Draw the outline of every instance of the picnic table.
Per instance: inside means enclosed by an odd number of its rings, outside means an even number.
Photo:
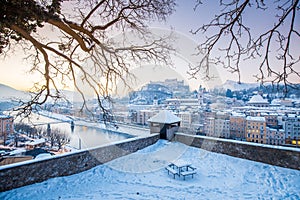
[[[191,175],[193,179],[193,175],[196,174],[196,168],[192,166],[192,164],[183,160],[179,160],[181,159],[174,161],[169,164],[166,168],[167,172],[168,170],[168,175],[169,173],[173,174],[174,178],[174,180],[176,175],[180,177],[181,176],[183,176],[184,181],[185,179],[185,177]]]

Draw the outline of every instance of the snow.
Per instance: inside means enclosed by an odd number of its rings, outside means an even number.
[[[157,143],[137,152],[114,160],[106,164],[95,167],[87,171],[77,174],[69,176],[53,178],[43,182],[0,193],[0,199],[112,199],[221,199],[300,199],[300,171],[270,165],[214,153],[175,142],[168,142],[160,139]],[[169,163],[179,159],[190,163],[197,168],[197,174],[193,177],[188,177],[184,180],[176,175],[176,178],[168,174],[165,168]]]
[[[177,122],[180,122],[181,120],[182,119],[178,117],[169,111],[167,110],[161,110],[159,113],[147,120],[150,122],[161,123],[169,124]]]
[[[29,145],[33,146],[45,143],[46,142],[45,138],[39,138],[41,139],[37,139],[25,142],[25,145]]]
[[[256,121],[265,122],[265,117],[259,117],[247,116],[246,120],[251,121]]]
[[[252,96],[248,103],[267,103],[269,102],[265,99],[262,99],[264,98],[260,95],[258,94],[253,96]]]
[[[247,145],[252,146],[256,146],[269,148],[276,149],[292,151],[300,152],[300,148],[291,147],[276,145],[264,144],[252,142],[242,141],[229,139],[213,137],[197,135],[193,135],[192,137],[205,139],[210,140],[215,140],[216,142],[219,141],[233,143]],[[176,135],[182,135],[187,137],[192,135],[188,134],[177,132]]]

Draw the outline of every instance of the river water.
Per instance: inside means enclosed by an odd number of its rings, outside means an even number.
[[[77,123],[75,120],[75,126],[73,132],[71,129],[71,124],[67,122],[62,122],[62,121],[43,116],[39,115],[34,115],[29,122],[27,120],[23,120],[24,123],[28,123],[37,127],[41,127],[47,129],[49,123],[51,130],[58,129],[63,133],[67,134],[70,138],[70,142],[69,146],[78,149],[84,149],[98,146],[118,141],[124,140],[130,138],[134,136],[112,127],[109,129],[100,128],[104,126],[103,124],[89,123],[81,121]]]

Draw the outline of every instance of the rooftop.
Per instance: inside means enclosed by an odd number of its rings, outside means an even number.
[[[147,120],[150,122],[161,123],[170,124],[174,123],[182,121],[180,120],[182,119],[178,117],[169,111],[167,110],[161,110],[159,113]]]
[[[246,120],[253,121],[258,121],[265,122],[265,118],[263,117],[259,117],[247,116]]]
[[[252,104],[256,104],[261,103],[268,104],[268,101],[266,99],[262,99],[264,98],[260,95],[259,94],[252,96],[248,103],[249,105],[249,103]]]

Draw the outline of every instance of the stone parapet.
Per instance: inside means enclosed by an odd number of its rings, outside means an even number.
[[[78,173],[120,157],[130,154],[153,144],[159,140],[159,134],[152,134],[147,137],[132,138],[119,142],[113,143],[95,148],[54,156],[50,158],[38,160],[32,160],[0,167],[0,192],[39,182],[41,182],[54,177],[65,176]]]
[[[180,133],[175,133],[175,141],[183,143],[187,145],[204,149],[213,152],[220,153],[240,158],[246,159],[278,166],[288,168],[300,170],[300,149],[281,146],[277,146],[261,144],[239,141],[217,138],[208,137],[204,136],[191,135]]]

